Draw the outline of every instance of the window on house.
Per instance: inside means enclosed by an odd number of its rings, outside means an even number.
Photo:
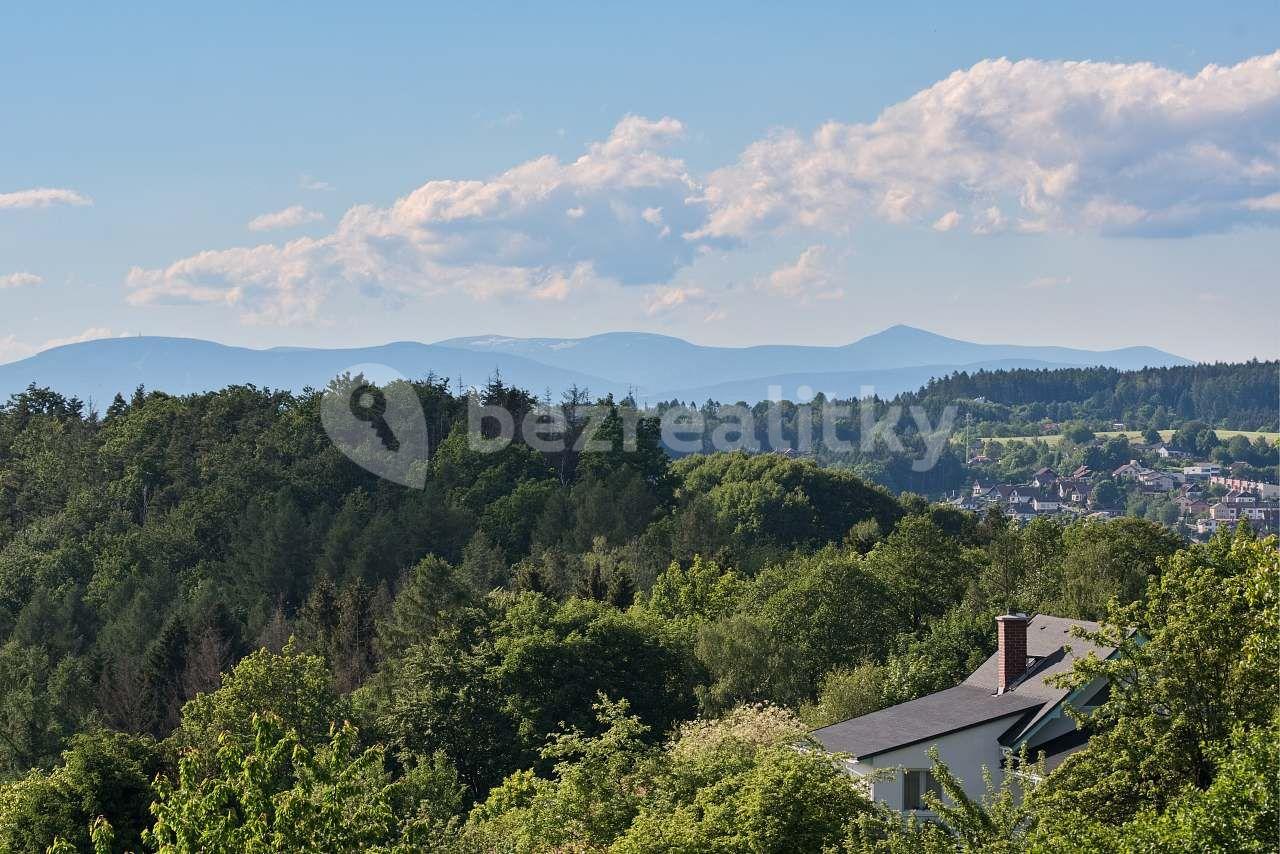
[[[925,810],[929,809],[923,798],[925,792],[932,792],[938,796],[942,796],[942,790],[940,785],[928,769],[909,769],[904,772],[904,792],[903,801],[904,809],[919,810]]]

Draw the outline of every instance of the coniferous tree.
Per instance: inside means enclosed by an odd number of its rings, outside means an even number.
[[[635,596],[635,588],[629,571],[624,567],[619,566],[610,574],[606,598],[609,603],[620,609],[625,610],[633,604]]]
[[[608,592],[599,561],[592,560],[584,563],[574,592],[578,598],[599,601],[605,600]]]

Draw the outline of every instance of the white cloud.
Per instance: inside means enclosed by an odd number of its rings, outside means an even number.
[[[641,213],[641,218],[645,221],[659,230],[659,236],[663,238],[670,236],[671,232],[670,227],[665,224],[662,212],[662,208],[658,207],[645,208]]]
[[[1224,67],[1209,65],[1193,76],[1148,64],[988,60],[956,73],[885,111],[870,124],[826,123],[808,138],[786,129],[748,147],[736,163],[710,174],[704,198],[713,210],[696,235],[742,238],[787,227],[845,230],[861,216],[877,216],[892,222],[933,222],[936,227],[955,226],[962,211],[970,211],[974,231],[987,232],[1011,227],[1022,231],[1079,230],[1113,234],[1185,234],[1219,230],[1272,213],[1271,198],[1280,188],[1280,56],[1279,52]]]
[[[333,185],[325,181],[317,179],[310,175],[304,173],[299,179],[299,185],[301,189],[312,191],[328,191],[334,189]]]
[[[1120,235],[1187,235],[1251,224],[1280,224],[1280,51],[1228,67],[1208,66],[1192,76],[1154,65],[995,59],[956,72],[863,124],[829,122],[808,136],[784,128],[747,147],[735,162],[700,179],[665,149],[685,133],[677,119],[628,116],[574,160],[540,156],[484,180],[431,180],[389,205],[353,206],[325,236],[197,253],[159,269],[134,268],[128,276],[131,303],[184,302],[233,306],[248,321],[283,323],[312,321],[332,291],[346,289],[395,301],[458,291],[479,298],[559,300],[598,284],[669,286],[675,275],[704,253],[786,230],[841,234],[868,218],[946,231],[964,228],[973,233],[1070,231]],[[822,268],[821,248],[757,282],[761,288],[806,299],[840,295]],[[656,289],[651,310],[672,310],[669,301],[698,289]],[[306,187],[328,186],[303,176]]]
[[[0,364],[4,364],[22,359],[34,354],[35,348],[20,342],[14,334],[0,336]]]
[[[679,308],[689,306],[706,307],[711,305],[707,292],[703,288],[670,286],[657,288],[647,298],[646,311],[649,316],[664,315],[670,313]]]
[[[1257,211],[1280,211],[1280,191],[1266,196],[1246,199],[1243,203],[1244,207],[1250,210]]]
[[[1027,287],[1033,289],[1052,289],[1064,286],[1071,283],[1072,279],[1070,276],[1049,276],[1038,276],[1027,283]]]
[[[827,262],[828,248],[822,245],[814,245],[803,250],[795,262],[781,266],[768,275],[761,283],[762,288],[776,294],[794,299],[837,299],[843,297],[844,289],[834,286]]]
[[[324,219],[324,215],[319,212],[310,210],[300,205],[295,205],[279,211],[261,214],[248,222],[247,227],[253,231],[263,231],[294,228],[302,225],[319,221]]]
[[[43,282],[43,278],[38,275],[26,272],[15,272],[5,275],[0,275],[0,289],[13,288],[38,285]]]
[[[950,231],[958,225],[962,219],[962,215],[957,210],[952,210],[943,214],[933,223],[932,228],[937,231],[942,232]]]
[[[988,234],[1003,230],[1006,224],[1006,218],[1002,210],[998,207],[993,205],[984,210],[975,212],[975,222],[971,230],[976,234]]]
[[[44,350],[70,344],[113,337],[113,333],[111,329],[104,327],[90,327],[75,335],[62,338],[49,339],[42,344],[39,349]]]
[[[63,204],[77,206],[92,205],[92,199],[74,190],[54,188],[35,188],[25,190],[0,194],[0,209],[47,207]]]
[[[331,290],[344,286],[397,297],[461,290],[478,297],[516,296],[557,300],[594,279],[631,284],[663,283],[694,259],[700,241],[665,238],[693,230],[704,220],[704,207],[689,200],[700,190],[680,160],[663,154],[661,149],[684,134],[678,120],[623,117],[605,141],[590,144],[582,155],[569,163],[547,155],[518,165],[488,180],[432,180],[387,207],[363,205],[349,209],[329,235],[284,243],[203,252],[159,269],[133,268],[127,279],[131,303],[216,303],[236,306],[247,320],[283,323],[312,320]]]
[[[24,359],[42,351],[70,344],[113,337],[112,329],[103,327],[90,327],[75,335],[49,339],[38,345],[32,345],[21,341],[11,334],[0,338],[0,364]]]

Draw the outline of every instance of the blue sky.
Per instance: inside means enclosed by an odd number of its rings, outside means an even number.
[[[0,14],[0,362],[76,338],[144,333],[204,337],[235,344],[341,346],[483,334],[567,336],[636,328],[722,345],[779,342],[843,343],[898,322],[977,341],[1111,347],[1145,343],[1201,360],[1277,356],[1277,227],[1280,221],[1280,4],[1269,2],[1210,9],[1204,4],[1080,4],[1059,8],[815,4],[802,11],[750,4],[505,5],[444,9],[415,5],[223,4],[198,13],[140,4],[127,13],[80,5],[7,4]]]

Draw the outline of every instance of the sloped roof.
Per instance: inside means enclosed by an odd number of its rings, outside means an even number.
[[[1004,694],[996,694],[998,653],[991,656],[958,686],[813,731],[812,735],[827,751],[847,753],[861,759],[1018,714],[1006,733],[1006,741],[1014,742],[1066,698],[1069,690],[1047,684],[1052,677],[1071,671],[1075,660],[1092,652],[1104,660],[1115,651],[1071,636],[1074,625],[1092,631],[1099,628],[1097,623],[1038,614],[1029,621],[1027,635],[1028,673]]]
[[[1096,622],[1063,618],[1047,615],[1037,615],[1030,620],[1027,631],[1027,654],[1033,661],[1024,677],[1008,692],[1041,698],[1044,704],[1013,736],[1014,741],[1026,732],[1068,695],[1069,690],[1047,684],[1052,678],[1070,672],[1076,660],[1092,653],[1102,660],[1114,654],[1114,648],[1099,646],[1071,635],[1072,628],[1078,626],[1088,631],[1097,631],[1101,626]],[[997,684],[997,654],[993,654],[962,683],[994,692]]]
[[[1013,715],[1030,713],[1039,709],[1045,702],[1042,698],[1010,692],[1000,695],[979,687],[963,684],[927,696],[819,729],[811,734],[828,752],[847,753],[861,759]]]

